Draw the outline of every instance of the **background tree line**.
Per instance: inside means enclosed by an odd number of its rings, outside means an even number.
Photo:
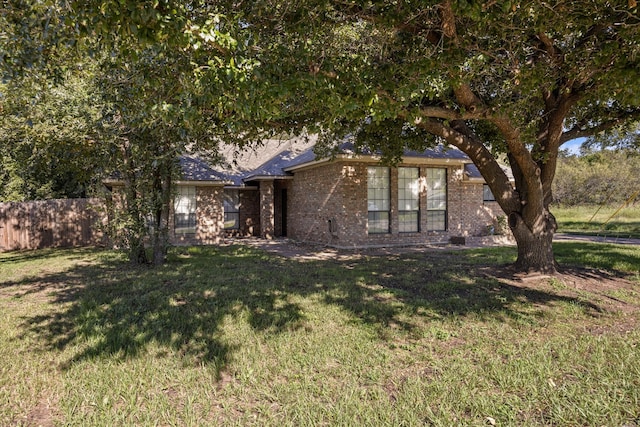
[[[553,203],[561,206],[596,205],[606,204],[619,205],[624,203],[640,189],[638,182],[640,175],[640,151],[631,148],[615,149],[595,149],[585,145],[579,154],[572,154],[565,151],[561,153],[558,164],[558,169],[553,189]],[[635,205],[640,205],[640,197],[636,197]]]

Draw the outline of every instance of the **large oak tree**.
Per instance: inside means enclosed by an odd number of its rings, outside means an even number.
[[[263,127],[316,127],[332,135],[354,135],[372,148],[381,149],[387,158],[399,158],[405,145],[417,146],[443,142],[461,149],[476,164],[507,216],[518,247],[517,270],[550,273],[557,271],[551,243],[557,224],[549,209],[559,148],[568,141],[619,128],[640,118],[640,23],[636,1],[478,2],[456,1],[334,1],[312,0],[290,2],[268,1],[236,2],[235,7],[245,6],[240,26],[255,35],[249,44],[263,65],[251,89],[253,99],[277,101],[279,108],[269,101],[262,114]],[[516,182],[513,187],[499,163],[506,158]]]

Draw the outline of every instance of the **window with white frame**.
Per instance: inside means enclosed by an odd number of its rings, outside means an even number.
[[[228,230],[239,229],[240,219],[240,212],[239,191],[237,190],[228,189],[224,191],[224,229]]]
[[[483,184],[483,201],[486,202],[496,201],[495,197],[492,192],[488,184]]]
[[[384,233],[389,233],[390,189],[389,168],[385,167],[367,167],[368,179],[367,178],[368,199],[368,232],[371,234]]]
[[[398,222],[399,232],[419,232],[419,168],[402,167],[398,169]]]
[[[174,228],[176,233],[183,234],[196,233],[196,191],[195,186],[178,186],[176,197],[174,203]]]
[[[426,170],[427,192],[427,230],[434,231],[444,231],[447,227],[447,174],[445,168],[429,168]]]

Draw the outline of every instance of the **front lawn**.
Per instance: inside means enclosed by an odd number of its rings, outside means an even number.
[[[0,254],[0,425],[395,425],[640,425],[640,247],[560,242],[555,244],[558,260],[567,267],[559,277],[515,280],[494,266],[514,261],[515,248],[417,252],[394,255],[340,253],[331,260],[281,258],[247,246],[174,248],[166,265],[158,269],[130,266],[115,252],[84,250],[50,250]]]
[[[607,206],[599,206],[591,205],[568,207],[556,206],[552,206],[551,211],[556,217],[558,224],[558,232],[597,235],[611,237],[636,238],[640,238],[640,205],[636,204],[635,206],[630,206],[624,207],[611,205]]]

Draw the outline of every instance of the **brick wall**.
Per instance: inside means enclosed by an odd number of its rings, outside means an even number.
[[[200,244],[212,244],[219,243],[222,232],[224,228],[224,209],[223,211],[224,192],[223,187],[211,187],[196,187],[196,241]]]
[[[274,188],[274,181],[261,181],[259,185],[260,209],[260,223],[261,231],[260,235],[264,238],[269,239],[273,238],[275,233],[275,211]]]
[[[242,237],[257,236],[261,235],[260,222],[260,202],[259,191],[256,189],[239,190],[240,206],[240,210],[239,214],[240,218],[240,222],[239,235]]]
[[[473,184],[463,181],[462,166],[429,166],[433,167],[446,167],[448,192],[447,201],[447,231],[427,231],[426,210],[426,187],[422,186],[419,203],[420,207],[420,231],[413,233],[399,233],[398,228],[398,208],[397,169],[391,167],[390,174],[390,226],[391,232],[383,234],[367,234],[367,166],[372,164],[335,161],[328,164],[305,170],[297,171],[289,189],[288,224],[288,235],[296,240],[320,243],[338,247],[352,247],[445,242],[452,236],[472,236],[484,234],[493,217],[501,211],[495,202],[483,203],[482,184]],[[420,165],[420,176],[424,177],[426,173],[426,166]],[[408,167],[418,167],[418,165],[402,164]]]
[[[196,233],[184,233],[170,232],[170,240],[172,244],[218,244],[223,233],[224,223],[223,200],[223,186],[196,186]],[[171,204],[170,225],[170,229],[174,231],[174,220],[173,203]]]
[[[451,235],[458,236],[478,236],[487,234],[489,226],[493,224],[494,219],[498,216],[505,215],[497,202],[483,202],[483,183],[470,183],[462,181],[458,181],[453,184],[455,190],[449,192],[449,203],[450,207],[449,212]]]
[[[345,246],[363,243],[363,236],[366,236],[367,210],[366,166],[346,164],[342,162],[333,162],[323,166],[296,172],[288,194],[288,235],[295,240],[315,242],[338,246]]]

